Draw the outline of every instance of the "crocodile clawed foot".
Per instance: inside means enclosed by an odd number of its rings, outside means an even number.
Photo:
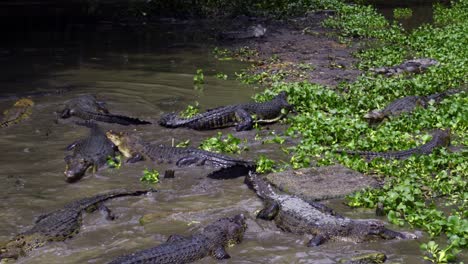
[[[111,221],[116,219],[116,217],[108,207],[101,203],[98,206],[99,211],[104,215],[106,219]]]
[[[326,241],[325,237],[321,235],[317,235],[313,237],[307,244],[308,247],[314,247],[318,246],[322,244]]]

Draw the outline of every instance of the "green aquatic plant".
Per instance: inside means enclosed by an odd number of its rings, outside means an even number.
[[[143,175],[140,179],[140,181],[144,183],[155,184],[159,182],[159,178],[160,174],[157,170],[153,169],[149,170],[150,169],[146,169],[143,171]]]
[[[122,161],[122,156],[120,155],[116,155],[115,157],[111,157],[109,156],[106,161],[107,165],[111,168],[120,169],[120,168],[122,164],[121,159]]]
[[[190,118],[196,115],[200,112],[200,106],[198,101],[194,101],[196,102],[192,105],[188,105],[183,111],[181,111],[179,115],[184,118]]]
[[[194,85],[200,85],[204,84],[204,74],[202,69],[197,69],[196,73],[193,78]]]
[[[228,134],[224,139],[222,133],[218,132],[216,136],[206,139],[200,144],[199,148],[207,151],[227,153],[240,153],[245,150],[248,148],[244,146],[240,146],[241,142],[240,138],[235,137],[231,134]]]
[[[421,249],[427,252],[427,256],[424,256],[424,259],[429,261],[433,263],[448,263],[453,261],[457,258],[455,257],[459,252],[459,250],[455,249],[453,244],[443,249],[441,249],[439,245],[434,241],[428,241],[430,242],[421,244]]]
[[[262,156],[261,154],[256,162],[256,172],[261,173],[266,173],[275,171],[275,168],[276,162],[270,159],[263,155]]]
[[[395,8],[393,11],[393,17],[396,19],[407,19],[411,17],[412,15],[412,9],[408,8]]]
[[[228,76],[227,74],[221,73],[217,73],[216,76],[216,78],[223,80],[227,80]]]
[[[187,140],[179,142],[175,147],[186,147],[190,145],[190,139],[187,139]]]

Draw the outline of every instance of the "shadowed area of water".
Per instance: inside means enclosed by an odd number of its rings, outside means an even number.
[[[58,44],[47,47],[40,41],[4,48],[1,58],[1,111],[14,103],[14,94],[70,88],[61,93],[32,97],[36,104],[31,119],[0,131],[0,181],[2,189],[0,193],[0,240],[6,240],[19,232],[30,228],[36,215],[54,210],[73,200],[124,187],[130,189],[144,188],[139,179],[145,168],[156,168],[162,172],[167,168],[175,168],[170,164],[154,164],[149,161],[124,166],[120,169],[103,169],[74,184],[64,182],[64,157],[67,153],[64,149],[68,144],[88,134],[88,130],[69,121],[54,122],[55,113],[65,101],[81,94],[91,93],[106,101],[111,112],[132,116],[155,122],[162,113],[183,109],[189,103],[197,101],[205,108],[249,101],[255,90],[234,80],[234,73],[247,65],[236,62],[219,62],[212,57],[209,45],[193,42],[194,37],[186,38],[170,49],[165,37],[157,47],[155,40],[177,33],[146,32],[146,37],[134,38],[138,34],[124,31],[102,31],[70,37],[70,46]],[[81,232],[73,238],[62,242],[51,243],[20,259],[17,263],[105,263],[120,255],[161,244],[171,233],[186,235],[221,217],[243,212],[248,218],[248,227],[243,243],[228,249],[231,256],[229,263],[335,263],[339,258],[375,250],[384,251],[392,261],[407,263],[422,263],[418,241],[388,241],[357,244],[344,242],[328,243],[317,248],[304,247],[308,237],[281,232],[273,223],[255,219],[255,214],[263,204],[243,183],[243,179],[214,180],[204,177],[212,169],[199,167],[176,169],[175,179],[164,179],[155,187],[160,191],[145,197],[119,198],[106,203],[116,214],[118,219],[108,222],[100,213],[85,214]],[[194,147],[204,138],[215,135],[217,131],[168,130],[154,125],[131,127],[103,124],[104,129],[123,130],[138,134],[152,143],[172,144],[189,139]],[[231,127],[222,131],[250,141],[252,147],[238,156],[248,159],[256,159],[261,153],[272,159],[288,159],[278,144],[263,144],[253,140],[257,131],[236,133]],[[375,218],[373,212],[366,210],[350,210],[338,200],[329,202],[337,211],[352,217]],[[193,89],[193,75],[198,68],[203,68],[205,75],[204,89]],[[219,71],[228,74],[229,80],[220,80],[214,77]],[[285,130],[285,124],[276,124],[270,130]],[[206,258],[198,263],[214,263],[214,259]],[[268,134],[268,130],[264,130],[259,134]]]

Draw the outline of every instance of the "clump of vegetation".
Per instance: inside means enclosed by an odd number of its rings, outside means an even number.
[[[408,8],[395,8],[393,11],[393,15],[395,19],[407,19],[411,17],[412,15],[412,9]]]
[[[240,138],[235,137],[231,134],[228,134],[227,137],[223,138],[223,134],[220,132],[218,132],[217,136],[212,137],[205,140],[201,143],[199,148],[208,151],[216,152],[221,153],[240,153],[248,148],[244,146],[240,146],[241,142]]]
[[[424,25],[411,32],[405,32],[398,24],[391,24],[371,6],[336,4],[337,15],[324,21],[325,25],[339,29],[343,37],[373,38],[377,45],[355,54],[360,59],[359,68],[365,71],[372,67],[390,66],[398,64],[409,58],[427,57],[436,59],[441,64],[430,68],[423,74],[391,77],[376,76],[367,71],[353,83],[343,83],[333,90],[323,86],[306,82],[296,83],[272,83],[272,88],[257,96],[260,101],[271,97],[281,91],[288,92],[288,100],[295,108],[298,113],[287,120],[290,126],[286,132],[287,136],[303,138],[301,143],[288,150],[293,154],[289,162],[294,169],[313,165],[321,166],[339,163],[366,174],[379,175],[386,180],[382,189],[359,192],[347,198],[350,206],[375,208],[378,203],[383,204],[388,220],[397,225],[407,224],[425,230],[432,237],[444,235],[448,238],[446,245],[431,243],[424,244],[422,248],[427,254],[426,259],[439,263],[452,261],[461,248],[467,248],[468,228],[467,211],[468,189],[467,134],[468,98],[463,93],[447,97],[439,104],[430,104],[425,108],[419,107],[411,113],[389,118],[377,126],[370,126],[362,117],[372,109],[381,109],[396,99],[412,95],[427,95],[466,85],[468,73],[468,49],[462,44],[468,41],[466,33],[468,26],[467,1],[455,1],[450,8],[437,5],[435,9],[435,25]],[[450,152],[442,147],[429,155],[415,156],[405,160],[390,160],[376,159],[369,162],[360,157],[337,153],[337,149],[383,151],[408,149],[425,143],[431,138],[430,133],[435,128],[451,129],[453,144],[462,148],[457,152]],[[260,170],[267,171],[274,166],[266,159],[259,159]]]
[[[190,139],[187,139],[187,140],[179,142],[175,147],[186,147],[190,145]],[[172,145],[174,145],[173,143]]]
[[[261,154],[256,162],[256,172],[260,173],[264,173],[273,172],[275,167],[276,163],[275,161],[270,159],[263,155],[262,156]]]
[[[223,80],[227,80],[228,76],[227,74],[221,73],[217,73],[216,76],[216,78]]]
[[[192,105],[188,105],[187,108],[180,112],[179,115],[184,118],[190,118],[196,115],[200,112],[200,106],[198,101],[194,101],[196,102]]]
[[[143,175],[140,179],[141,182],[151,184],[155,184],[159,182],[159,178],[160,174],[157,170],[153,169],[149,170],[150,169],[146,169],[143,171]]]
[[[120,169],[122,162],[121,163],[122,156],[120,155],[118,155],[114,157],[108,157],[106,162],[109,167],[111,168]]]
[[[197,69],[196,73],[193,78],[193,81],[195,86],[199,86],[203,84],[204,84],[204,77],[203,70],[201,69]]]

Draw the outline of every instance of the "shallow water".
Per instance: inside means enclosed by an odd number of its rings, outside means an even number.
[[[74,184],[65,183],[63,174],[65,147],[72,142],[87,135],[88,131],[67,120],[55,123],[55,113],[63,102],[80,94],[91,93],[106,101],[111,112],[137,117],[155,122],[162,113],[183,109],[189,103],[197,101],[205,108],[248,101],[255,90],[234,80],[234,72],[246,66],[242,63],[216,61],[210,54],[211,49],[204,45],[189,45],[193,37],[174,48],[152,46],[151,38],[161,35],[157,32],[147,38],[133,39],[124,32],[109,34],[94,32],[83,36],[72,45],[46,48],[36,43],[5,49],[2,61],[1,96],[12,95],[23,92],[53,90],[63,86],[72,88],[61,94],[33,98],[36,104],[31,119],[10,128],[0,130],[0,182],[3,190],[0,194],[0,240],[5,240],[31,226],[36,215],[54,210],[73,200],[124,187],[129,189],[146,188],[138,180],[145,168],[156,168],[161,172],[174,165],[154,164],[148,161],[124,166],[120,169],[103,169]],[[119,198],[105,203],[119,218],[109,222],[99,213],[85,214],[82,228],[78,235],[64,242],[51,243],[20,259],[17,263],[104,263],[120,255],[157,245],[165,241],[170,234],[188,234],[202,226],[221,217],[242,213],[248,216],[248,228],[242,243],[227,250],[232,257],[227,263],[334,263],[342,257],[377,250],[385,252],[390,260],[405,263],[422,263],[418,241],[390,241],[356,244],[343,242],[326,244],[317,248],[305,248],[307,237],[282,232],[272,223],[254,219],[255,213],[263,204],[243,183],[243,179],[215,180],[205,178],[210,169],[194,167],[176,170],[174,179],[164,179],[156,186],[159,191],[146,197]],[[155,125],[132,127],[104,124],[105,129],[123,130],[139,134],[146,140],[156,143],[171,144],[190,139],[194,147],[204,138],[215,135],[217,131],[168,130]],[[240,157],[253,160],[261,153],[273,159],[288,159],[277,144],[263,144],[253,141],[256,131],[235,133],[234,129],[223,129],[223,133],[232,133],[241,138],[246,138],[252,143],[250,150],[242,153]],[[352,217],[375,218],[373,212],[366,210],[351,210],[342,205],[342,200],[327,202],[339,212]],[[202,90],[193,88],[193,75],[198,67],[205,71],[205,83]],[[0,102],[2,111],[15,100],[3,98]],[[218,72],[229,74],[229,80],[219,80],[213,76]],[[276,124],[270,130],[284,130],[286,125]],[[214,263],[214,259],[206,258],[198,263]],[[144,215],[144,224],[139,222]],[[269,134],[266,129],[261,134]]]

